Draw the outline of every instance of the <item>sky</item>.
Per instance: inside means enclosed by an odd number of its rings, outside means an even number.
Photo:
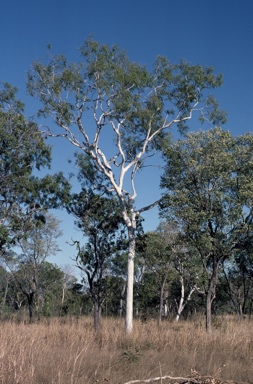
[[[51,44],[55,53],[63,53],[71,60],[79,59],[78,48],[89,35],[96,40],[109,45],[116,44],[126,50],[130,59],[144,65],[151,66],[157,55],[167,56],[171,62],[176,63],[182,58],[193,64],[214,67],[216,73],[223,73],[224,85],[213,93],[220,103],[221,108],[227,112],[228,120],[224,128],[237,135],[252,131],[253,87],[253,0],[161,0],[98,0],[94,1],[80,0],[35,0],[2,1],[0,15],[0,82],[7,82],[19,88],[19,97],[25,102],[28,114],[33,115],[35,106],[26,93],[26,76],[33,60],[41,60],[45,58],[47,45]],[[73,219],[60,210],[55,213],[62,221],[61,226],[64,233],[59,242],[62,252],[51,261],[62,266],[73,263],[70,257],[74,257],[76,251],[66,243],[80,236],[74,226]],[[150,203],[159,196],[159,173],[156,167],[147,174],[140,177],[138,184],[139,195],[137,201]],[[54,141],[52,171],[64,171],[69,168],[67,161],[72,155],[72,151],[66,143]],[[146,230],[155,230],[159,221],[157,209],[144,214],[145,221],[144,226]]]

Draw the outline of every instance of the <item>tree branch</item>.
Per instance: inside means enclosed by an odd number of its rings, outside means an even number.
[[[140,214],[141,213],[149,210],[158,205],[161,200],[160,198],[159,200],[158,200],[151,204],[140,209],[136,211],[136,214]]]
[[[178,377],[174,377],[167,375],[166,376],[162,376],[148,379],[142,380],[135,380],[129,381],[123,384],[127,384],[144,383],[150,383],[156,381],[160,381],[165,379],[176,380],[182,380],[187,382],[188,383],[197,383],[197,382],[194,378]]]

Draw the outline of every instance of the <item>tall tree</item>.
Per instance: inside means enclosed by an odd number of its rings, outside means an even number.
[[[166,153],[167,163],[161,185],[167,190],[164,197],[163,205],[169,218],[177,219],[182,227],[185,239],[191,247],[194,247],[200,256],[207,279],[207,285],[203,279],[204,288],[203,292],[206,297],[206,323],[207,331],[211,330],[211,311],[212,303],[215,298],[217,282],[223,262],[245,248],[247,242],[251,242],[252,224],[253,188],[253,136],[249,134],[233,137],[230,133],[219,128],[211,130],[188,134],[185,140],[180,140],[168,148]]]
[[[214,76],[212,68],[204,68],[199,65],[193,66],[184,61],[175,65],[170,63],[166,58],[158,57],[151,72],[145,67],[129,60],[125,52],[115,46],[109,47],[88,39],[82,46],[80,50],[83,61],[79,63],[68,63],[64,56],[50,56],[47,63],[34,62],[28,78],[28,89],[31,95],[38,98],[43,105],[39,112],[40,116],[49,116],[53,119],[55,130],[47,129],[46,134],[55,137],[64,137],[74,146],[89,156],[98,172],[102,175],[101,182],[108,191],[116,195],[120,204],[122,217],[127,227],[129,240],[126,318],[126,333],[132,332],[133,308],[133,292],[135,245],[136,217],[142,212],[152,208],[158,202],[152,202],[148,206],[137,208],[135,202],[137,196],[136,179],[139,170],[143,168],[149,158],[169,142],[169,133],[174,125],[183,130],[195,112],[199,111],[202,120],[208,119],[215,123],[220,120],[224,120],[224,116],[219,110],[214,97],[209,95],[209,90],[222,84],[221,76]]]

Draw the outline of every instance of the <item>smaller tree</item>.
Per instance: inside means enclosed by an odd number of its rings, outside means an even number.
[[[83,247],[79,242],[75,242],[77,249],[76,265],[83,271],[86,277],[90,294],[94,307],[94,328],[96,331],[100,328],[101,320],[101,314],[102,304],[107,294],[108,286],[110,282],[109,274],[110,264],[115,253],[121,250],[125,241],[124,228],[120,214],[117,200],[99,195],[91,191],[87,191],[83,190],[80,194],[74,194],[68,207],[68,211],[75,215],[77,219],[76,224],[83,232],[87,238],[87,242]]]
[[[159,294],[159,324],[162,319],[162,315],[164,307],[165,295],[165,291],[167,283],[168,275],[171,268],[171,250],[169,246],[169,240],[168,234],[165,229],[161,224],[156,231],[147,233],[146,238],[146,246],[144,252],[144,261],[148,269],[151,273],[156,275],[157,283],[159,286],[160,293]],[[147,280],[147,277],[144,279]]]
[[[235,258],[228,263],[224,263],[223,268],[223,273],[227,284],[227,288],[228,294],[232,302],[237,314],[240,320],[247,312],[249,313],[252,306],[253,300],[253,289],[252,285],[253,279],[253,261],[252,246],[248,241],[246,246],[240,251],[236,253]]]
[[[49,167],[51,159],[51,148],[46,145],[35,123],[25,118],[24,113],[24,104],[16,98],[17,89],[6,83],[0,89],[0,251],[2,255],[12,245],[15,234],[15,230],[19,224],[25,220],[23,213],[27,209],[31,210],[31,197],[36,190],[33,183],[38,182],[36,187],[40,186],[37,178],[33,177],[32,173],[34,169],[39,170],[44,167]]]
[[[177,322],[179,319],[188,302],[191,300],[193,295],[195,291],[198,291],[198,283],[199,285],[198,276],[198,272],[200,268],[198,259],[194,250],[187,248],[182,244],[180,249],[172,255],[173,267],[177,273],[180,289],[179,287],[180,292],[179,297],[175,297],[176,308],[177,312],[175,320]],[[178,239],[179,244],[176,246],[180,247],[180,240]]]
[[[6,269],[4,264],[3,262],[1,266],[0,264],[0,302],[1,300],[0,308],[0,312],[1,314],[4,313],[7,306],[7,302],[9,289],[10,284],[13,279],[13,277],[10,272]]]
[[[149,232],[146,237],[146,247],[144,253],[144,259],[148,270],[156,274],[160,288],[159,320],[159,324],[162,319],[162,314],[166,312],[165,308],[168,306],[168,302],[169,296],[173,297],[176,304],[176,322],[178,320],[187,303],[191,298],[193,293],[196,289],[196,279],[197,269],[196,260],[191,253],[182,240],[179,226],[175,221],[169,223],[165,221],[161,221],[157,229],[153,232]],[[173,286],[179,287],[179,294],[177,289],[173,294],[172,290]]]
[[[230,133],[218,128],[212,130],[188,134],[185,140],[180,140],[168,148],[165,154],[167,163],[161,185],[167,189],[162,206],[169,218],[175,219],[179,222],[183,232],[185,241],[191,248],[195,249],[201,261],[206,278],[203,282],[203,293],[206,298],[206,330],[211,331],[211,308],[216,295],[216,288],[223,263],[236,254],[240,249],[245,247],[246,240],[251,243],[253,194],[253,137],[250,133],[235,138]]]
[[[34,175],[34,170],[38,173],[41,169],[50,167],[51,157],[51,147],[47,145],[37,125],[32,121],[25,117],[24,111],[25,105],[16,97],[17,89],[6,83],[0,87],[0,256],[2,261],[7,260],[14,246],[20,244],[20,240],[26,238],[28,233],[33,227],[34,220],[39,223],[38,218],[42,218],[46,209],[58,207],[61,203],[67,199],[70,186],[68,182],[61,173],[53,175],[47,175],[42,178]]]
[[[36,295],[39,314],[49,317],[53,315],[59,315],[62,305],[62,300],[61,302],[62,294],[62,289],[64,278],[64,272],[55,264],[50,263],[45,260],[41,265],[38,272],[38,278],[39,284]]]
[[[111,289],[111,297],[113,297],[113,300],[116,300],[116,306],[117,310],[113,313],[119,315],[120,318],[125,312],[126,288],[127,286],[126,263],[127,263],[125,252],[117,252],[114,256],[112,262],[110,266],[111,280],[112,284]]]
[[[67,291],[73,287],[77,282],[77,278],[73,275],[72,269],[73,267],[69,265],[66,265],[63,269],[62,289],[61,298],[61,304],[63,308],[64,306],[65,300]]]
[[[17,252],[16,263],[16,270],[12,270],[12,274],[19,289],[25,296],[27,300],[29,308],[29,318],[31,322],[33,318],[34,298],[39,291],[40,285],[40,276],[45,262],[48,257],[57,254],[60,250],[57,244],[56,240],[62,233],[59,227],[59,220],[52,215],[46,213],[44,216],[36,217],[25,237],[23,233],[18,240],[17,245],[19,249],[20,253]]]

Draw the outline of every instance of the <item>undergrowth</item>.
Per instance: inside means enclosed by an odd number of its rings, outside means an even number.
[[[101,331],[95,334],[92,325],[92,318],[71,318],[53,319],[32,324],[9,322],[2,322],[0,329],[0,383],[7,384],[93,384],[98,383],[121,384],[131,380],[148,378],[162,375],[181,376],[189,376],[193,369],[202,375],[207,375],[226,380],[232,380],[238,382],[253,383],[253,322],[248,320],[239,322],[229,316],[217,320],[218,326],[208,335],[201,325],[201,318],[195,321],[175,323],[164,322],[159,326],[154,320],[143,323],[139,321],[134,321],[134,330],[131,336],[126,336],[124,330],[124,322],[119,319],[103,319]],[[170,382],[163,379],[162,384]]]

